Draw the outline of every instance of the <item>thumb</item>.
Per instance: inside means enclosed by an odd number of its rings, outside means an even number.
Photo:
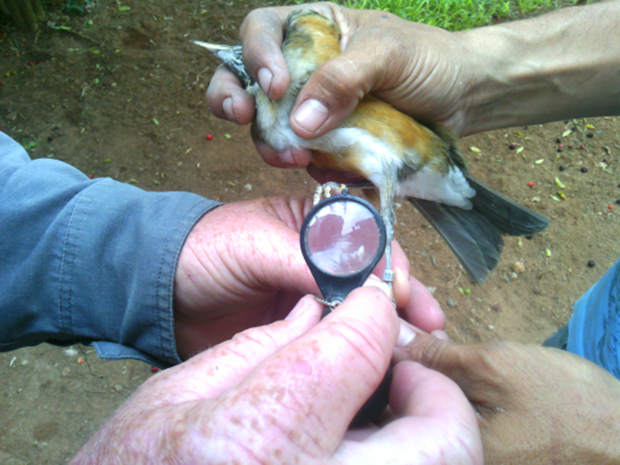
[[[381,72],[385,72],[386,63],[384,58],[371,51],[374,47],[363,47],[363,41],[351,45],[341,54],[318,67],[301,90],[291,113],[290,124],[295,133],[303,138],[314,138],[324,134],[338,126],[353,112],[362,98],[369,92],[376,87]]]

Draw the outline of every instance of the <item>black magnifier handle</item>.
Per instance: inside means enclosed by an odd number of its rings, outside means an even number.
[[[353,290],[362,285],[377,265],[385,250],[386,236],[385,226],[379,213],[371,204],[360,198],[349,195],[345,190],[343,194],[330,197],[320,202],[308,213],[302,225],[300,237],[302,252],[323,296],[325,306],[323,317],[327,316]],[[351,422],[351,426],[359,426],[374,420],[387,408],[392,375],[391,363],[385,375],[377,389],[366,402]]]

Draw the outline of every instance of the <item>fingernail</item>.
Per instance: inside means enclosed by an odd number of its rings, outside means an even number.
[[[294,115],[294,118],[298,125],[310,132],[314,132],[320,128],[326,121],[329,115],[327,108],[317,100],[311,99],[305,101],[299,106]]]
[[[284,151],[278,152],[279,157],[282,162],[290,166],[295,166],[295,160],[291,149],[287,147]]]
[[[236,122],[237,121],[234,114],[232,98],[230,97],[225,99],[222,105],[224,112],[229,120],[232,122]]]
[[[363,287],[371,286],[379,289],[385,293],[390,299],[393,299],[393,295],[392,290],[389,285],[376,276],[374,275],[370,275],[363,285]]]
[[[309,306],[308,297],[303,297],[297,304],[286,317],[285,320],[291,321],[296,319],[303,315],[306,310]]]
[[[273,73],[267,68],[261,68],[258,72],[258,77],[259,83],[264,92],[269,95],[270,90],[273,78]]]
[[[416,334],[411,328],[401,321],[400,324],[400,328],[399,335],[396,342],[396,347],[404,347],[411,343],[415,339]]]

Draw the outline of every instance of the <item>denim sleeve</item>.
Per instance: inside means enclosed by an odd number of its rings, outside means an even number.
[[[175,271],[181,248],[190,230],[201,217],[219,204],[194,194],[181,192],[154,193],[108,179],[89,180],[84,174],[62,162],[49,159],[30,160],[26,152],[8,136],[0,133],[0,352],[45,342],[62,345],[79,342],[93,344],[102,359],[136,358],[162,367],[180,363],[175,344],[173,313],[173,292]]]

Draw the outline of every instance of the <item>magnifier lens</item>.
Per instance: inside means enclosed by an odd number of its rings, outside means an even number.
[[[307,236],[309,256],[316,266],[325,272],[340,276],[348,275],[359,272],[368,267],[379,252],[380,238],[380,231],[374,215],[368,208],[358,203],[347,201],[337,201],[329,204],[319,210],[309,223]]]

